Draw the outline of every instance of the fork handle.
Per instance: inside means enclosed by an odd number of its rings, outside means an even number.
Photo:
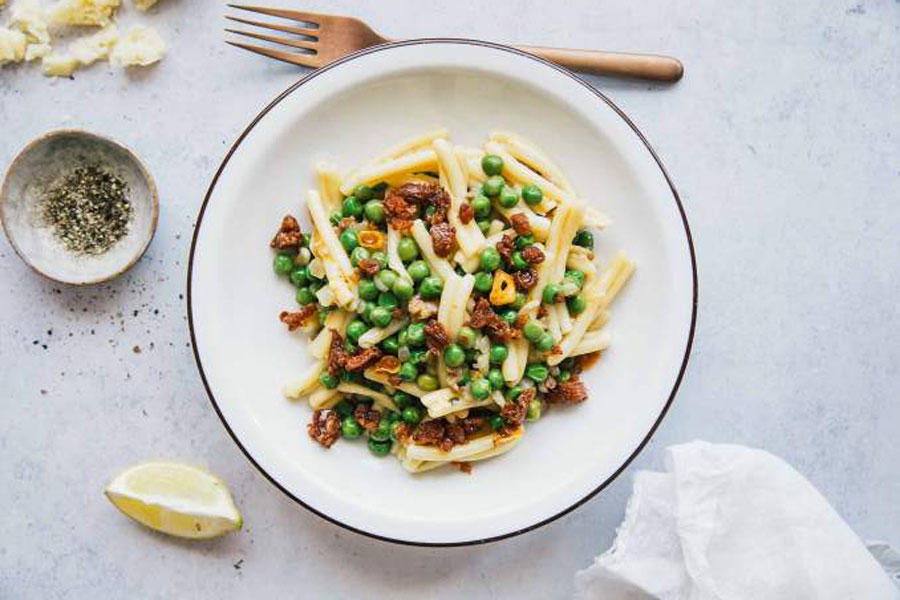
[[[681,79],[684,70],[681,62],[673,57],[658,55],[554,48],[530,46],[517,46],[522,50],[531,53],[574,71],[598,75],[626,77],[666,82],[675,82]]]

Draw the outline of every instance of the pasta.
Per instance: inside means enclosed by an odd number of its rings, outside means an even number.
[[[525,427],[554,405],[582,403],[589,396],[580,374],[611,343],[609,307],[634,272],[634,263],[620,252],[603,265],[594,253],[594,234],[611,221],[580,197],[561,169],[536,143],[514,133],[494,132],[481,149],[452,145],[445,128],[404,139],[342,177],[337,167],[323,162],[315,165],[316,187],[305,199],[313,230],[304,235],[296,218],[285,216],[273,241],[275,271],[295,284],[299,310],[279,314],[288,329],[311,334],[307,347],[314,361],[284,387],[285,397],[306,400],[314,411],[307,433],[325,448],[342,438],[364,438],[373,455],[393,454],[407,471],[420,474],[452,463],[467,471],[471,463],[505,454],[522,440]]]

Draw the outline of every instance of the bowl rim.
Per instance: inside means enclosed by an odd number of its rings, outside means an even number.
[[[156,233],[159,214],[159,194],[154,179],[138,155],[127,146],[108,137],[82,129],[72,128],[61,128],[46,132],[28,142],[15,156],[5,171],[0,189],[0,224],[8,241],[21,260],[35,272],[49,280],[66,285],[84,286],[107,282],[118,277],[130,269],[146,252]],[[14,168],[23,160],[26,155],[38,145],[44,143],[53,138],[65,135],[81,136],[112,145],[125,153],[136,165],[147,183],[151,198],[152,214],[149,233],[143,244],[126,265],[111,274],[84,281],[69,281],[55,278],[41,270],[19,247],[7,226],[6,216],[9,181]]]
[[[190,247],[186,282],[187,314],[192,350],[202,382],[211,403],[223,426],[244,455],[261,475],[285,495],[299,505],[329,522],[352,532],[381,541],[416,547],[458,547],[485,544],[510,538],[535,530],[560,518],[586,503],[609,485],[629,466],[650,440],[667,414],[684,377],[694,341],[698,306],[698,270],[692,234],[680,196],[672,180],[654,149],[644,135],[626,114],[604,94],[569,70],[544,59],[510,46],[482,40],[463,38],[417,38],[377,45],[351,53],[303,76],[270,102],[255,116],[230,147],[213,177],[198,213]],[[256,125],[265,115],[289,95],[320,74],[360,57],[398,47],[431,44],[458,44],[484,47],[519,55],[551,68],[567,76],[605,102],[630,128],[646,148],[663,175],[671,192],[680,216],[689,250],[692,278],[691,319],[682,361],[671,391],[660,413],[647,433],[632,453],[612,474],[591,491],[564,509],[536,523],[504,534],[471,540],[448,542],[427,542],[399,539],[373,533],[345,523],[308,504],[293,494],[263,468],[235,434],[222,412],[207,380],[198,348],[193,318],[192,279],[194,260],[200,230],[205,212],[217,182],[234,153]]]

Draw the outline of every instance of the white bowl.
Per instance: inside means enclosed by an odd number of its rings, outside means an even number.
[[[254,465],[283,492],[314,512],[349,529],[389,541],[426,545],[453,545],[483,542],[521,533],[553,520],[589,499],[620,473],[648,440],[670,404],[684,372],[692,340],[696,309],[696,272],[689,229],[678,196],[657,157],[635,126],[602,94],[561,68],[507,47],[465,40],[419,40],[368,49],[308,75],[273,101],[237,140],[214,178],[202,208],[193,241],[188,282],[189,315],[196,358],[210,398],[231,435]],[[316,187],[311,166],[323,158],[349,169],[400,138],[445,125],[456,142],[478,146],[492,129],[512,130],[539,142],[564,170],[580,194],[613,217],[614,225],[597,237],[597,250],[606,257],[623,248],[637,261],[636,274],[612,307],[612,346],[584,376],[592,397],[580,406],[556,409],[528,428],[522,442],[509,454],[477,464],[471,476],[449,469],[413,476],[391,458],[377,459],[362,444],[344,441],[325,451],[306,436],[310,407],[283,399],[281,389],[307,362],[304,338],[288,332],[276,315],[294,305],[293,288],[273,273],[269,241],[284,213],[299,215],[306,189]]]
[[[157,224],[159,207],[157,190],[152,177],[134,153],[110,139],[81,130],[56,130],[43,135],[29,143],[11,163],[0,189],[0,218],[10,243],[21,258],[38,273],[59,282],[77,285],[94,284],[112,279],[128,270],[144,253],[152,240]],[[125,181],[129,188],[128,198],[132,205],[133,215],[128,233],[104,253],[96,255],[80,255],[70,252],[53,237],[52,230],[41,222],[39,205],[41,194],[66,170],[85,164],[101,164]]]

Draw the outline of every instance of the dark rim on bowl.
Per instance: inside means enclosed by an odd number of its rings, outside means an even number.
[[[76,129],[60,129],[47,132],[30,141],[15,156],[4,175],[0,189],[0,220],[6,237],[12,247],[21,260],[36,273],[52,281],[66,285],[85,286],[111,281],[129,270],[146,252],[155,235],[158,223],[159,209],[159,195],[154,179],[141,160],[130,148],[110,138],[84,130]],[[152,217],[149,235],[143,245],[125,266],[115,272],[103,277],[87,281],[76,282],[59,280],[43,272],[22,252],[6,225],[6,206],[7,188],[10,176],[17,163],[36,145],[54,137],[72,135],[90,137],[118,148],[124,152],[137,165],[148,185],[152,200]]]
[[[279,95],[258,114],[232,145],[213,178],[199,212],[190,250],[187,278],[187,297],[188,321],[193,351],[204,387],[216,413],[231,437],[254,467],[272,484],[291,499],[316,515],[347,530],[379,540],[405,545],[425,547],[456,547],[490,543],[530,532],[562,517],[585,503],[605,488],[623,472],[643,449],[656,431],[671,405],[684,376],[693,344],[698,307],[698,281],[696,260],[692,235],[680,197],[669,175],[655,151],[637,126],[604,94],[568,70],[543,59],[512,47],[485,41],[460,38],[423,38],[379,45],[352,53],[304,76]],[[619,115],[640,139],[658,166],[670,189],[677,206],[685,233],[691,260],[692,280],[692,304],[690,328],[682,362],[672,389],[661,412],[640,444],[616,471],[593,490],[565,509],[539,522],[511,532],[486,538],[457,542],[422,542],[392,538],[365,531],[342,522],[316,509],[297,497],[284,487],[263,468],[243,445],[229,425],[218,405],[206,378],[198,348],[193,321],[191,285],[194,256],[198,237],[204,214],[216,183],[237,148],[258,122],[281,101],[300,87],[320,74],[355,58],[395,47],[437,43],[465,44],[492,48],[529,58],[569,77],[595,95]]]

